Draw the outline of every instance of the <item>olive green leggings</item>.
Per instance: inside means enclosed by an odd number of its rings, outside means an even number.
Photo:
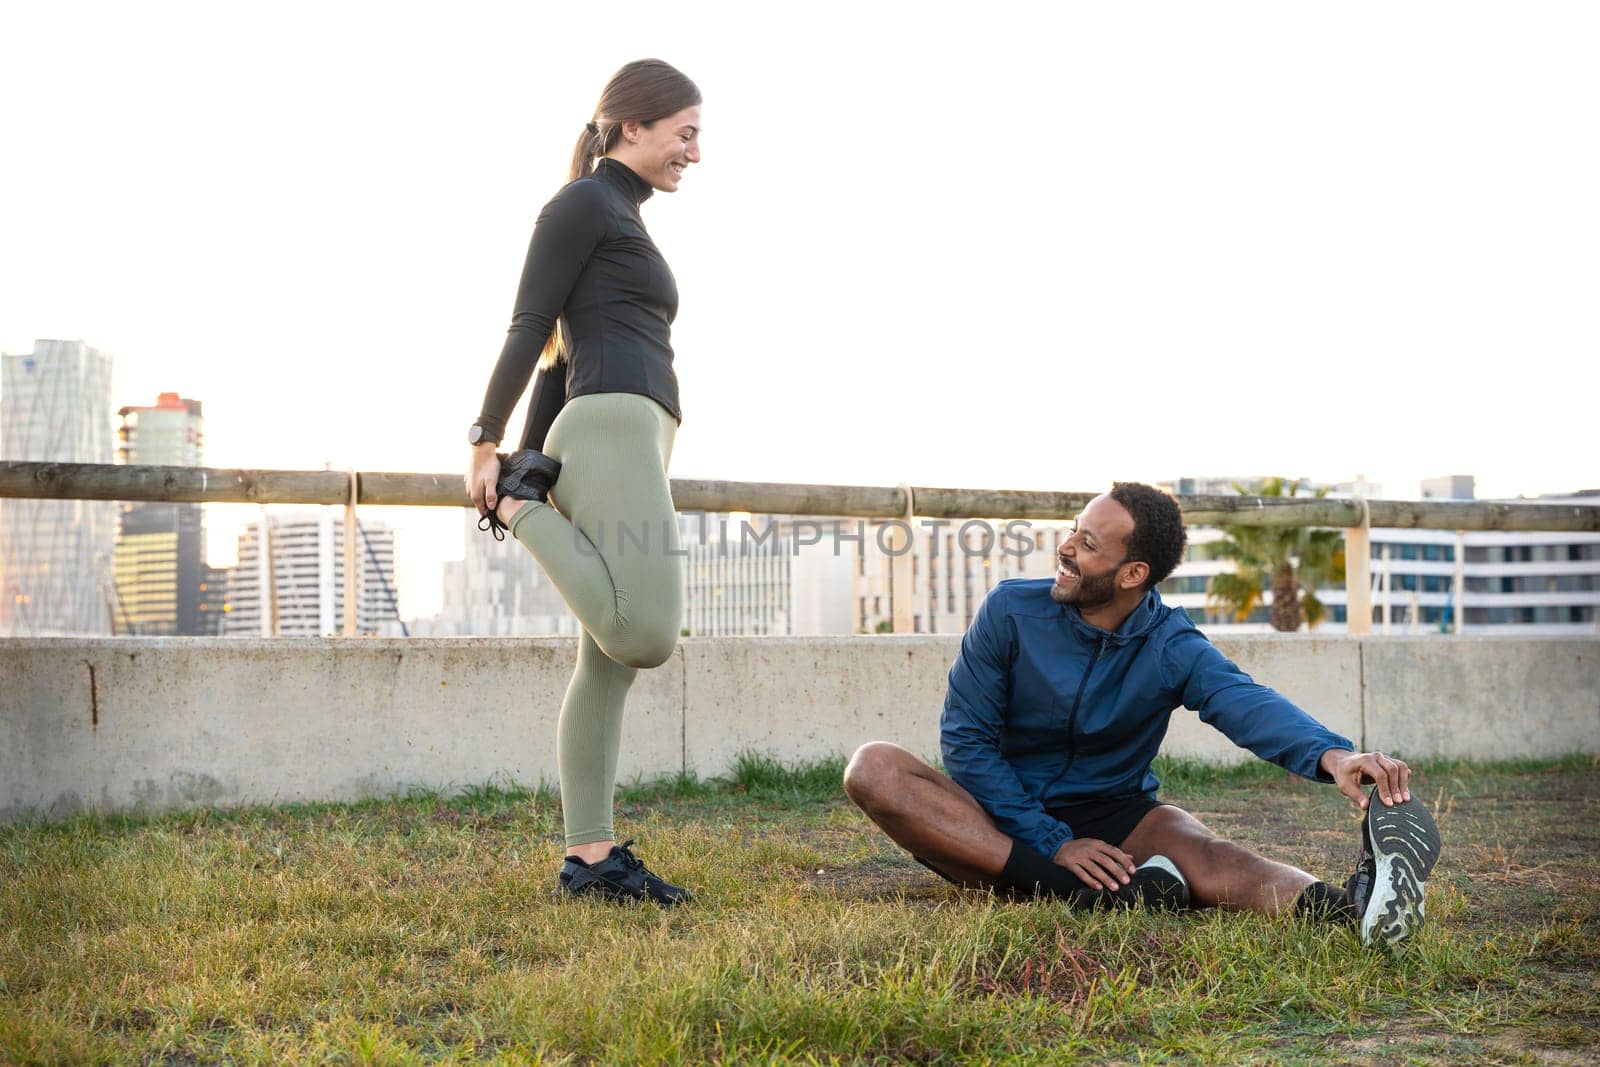
[[[516,512],[509,530],[533,553],[583,627],[576,670],[566,692],[559,719],[557,751],[567,845],[613,840],[613,799],[625,698],[638,669],[660,666],[673,654],[682,621],[684,596],[676,517],[667,474],[676,428],[675,419],[652,399],[627,392],[578,396],[568,401],[548,431],[544,452],[563,464],[549,503],[530,502]]]

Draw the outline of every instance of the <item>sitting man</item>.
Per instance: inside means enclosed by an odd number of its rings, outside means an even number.
[[[1424,884],[1440,851],[1437,827],[1423,806],[1411,797],[1407,764],[1377,752],[1362,753],[1273,690],[1260,685],[1220,654],[1182,611],[1165,606],[1155,588],[1180,561],[1187,536],[1174,498],[1139,483],[1119,483],[1087,504],[1060,550],[1055,578],[1004,580],[986,596],[952,667],[940,728],[947,777],[897,744],[871,742],[856,751],[845,772],[845,791],[889,836],[930,869],[959,884],[1064,896],[1083,906],[1141,900],[1156,906],[1216,906],[1358,924],[1363,943],[1400,941],[1422,920]],[[1333,783],[1366,812],[1357,870],[1341,889],[1218,837],[1192,814],[1155,799],[1158,782],[1151,769],[1173,710],[1181,704],[1255,754],[1305,777]],[[1376,804],[1360,787],[1374,781]]]

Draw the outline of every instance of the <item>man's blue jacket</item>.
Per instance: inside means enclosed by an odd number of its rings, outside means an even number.
[[[948,773],[994,818],[1000,830],[1050,858],[1074,832],[1046,809],[1089,800],[1155,795],[1159,783],[1151,769],[1173,710],[1182,704],[1240,746],[1301,776],[1328,780],[1317,767],[1322,754],[1331,748],[1354,749],[1350,740],[1328,730],[1274,690],[1257,684],[1217,650],[1180,609],[1168,608],[1154,589],[1114,633],[1086,623],[1075,606],[1058,604],[1049,596],[1053,578],[1004,580],[986,596],[951,669],[941,723],[942,754]]]

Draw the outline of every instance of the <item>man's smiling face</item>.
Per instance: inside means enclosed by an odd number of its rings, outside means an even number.
[[[1116,581],[1119,570],[1127,561],[1125,540],[1134,529],[1132,516],[1107,493],[1091,500],[1075,521],[1073,531],[1058,549],[1058,567],[1050,595],[1058,603],[1076,605],[1080,611],[1093,610],[1111,603],[1117,594]]]

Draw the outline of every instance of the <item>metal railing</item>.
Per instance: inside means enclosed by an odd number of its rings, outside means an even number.
[[[8,461],[0,463],[0,498],[105,500],[109,501],[341,505],[345,507],[345,634],[355,633],[356,509],[361,506],[471,507],[459,475],[417,473],[259,470]],[[1371,527],[1460,531],[1559,531],[1600,532],[1600,505],[1428,500],[1410,501],[1177,494],[1186,522],[1207,525],[1331,527],[1345,530],[1348,632],[1371,632],[1370,532]],[[670,486],[678,510],[889,519],[1065,519],[1076,515],[1098,492],[1006,490],[900,486],[813,485],[673,478]],[[894,633],[912,631],[911,597],[895,597]],[[893,582],[911,584],[911,553],[895,555]]]

